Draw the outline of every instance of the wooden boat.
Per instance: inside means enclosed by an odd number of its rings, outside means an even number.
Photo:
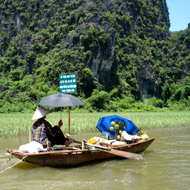
[[[100,148],[93,148],[89,146],[85,146],[83,150],[81,146],[77,145],[76,146],[66,147],[62,148],[62,149],[36,153],[30,153],[19,151],[21,150],[8,149],[7,152],[16,157],[26,162],[43,166],[58,167],[72,167],[82,165],[96,161],[121,158],[121,157],[111,154],[107,151],[108,152],[98,149]],[[114,147],[114,149],[133,153],[142,153],[154,140],[154,138],[151,138],[147,140],[142,140],[138,142],[132,144],[128,144],[116,147]]]

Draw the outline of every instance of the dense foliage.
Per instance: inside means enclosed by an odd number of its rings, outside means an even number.
[[[91,111],[95,109],[99,111],[103,110],[114,111],[125,109],[132,110],[153,110],[168,107],[171,109],[189,109],[190,105],[190,28],[179,32],[169,33],[169,27],[170,25],[167,6],[165,0],[16,0],[5,0],[0,2],[0,112],[14,111],[14,112],[34,109],[36,103],[44,97],[50,94],[57,93],[59,89],[59,74],[64,73],[77,72],[77,88],[78,94],[86,103],[85,108]]]

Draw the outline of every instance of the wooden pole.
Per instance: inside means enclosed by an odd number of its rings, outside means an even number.
[[[70,135],[70,107],[68,105],[68,132]]]
[[[84,139],[82,142],[82,143],[79,141],[75,141],[77,140],[73,141],[80,144],[82,144],[82,148],[84,145],[84,144],[89,146],[94,147],[100,150],[108,153],[111,154],[126,158],[138,160],[143,159],[142,155],[136,153],[128,152],[124,150],[120,150],[116,149],[112,148],[114,147],[110,148],[104,146],[87,143]]]
[[[60,120],[62,120],[62,112],[63,108],[61,106],[60,115]]]
[[[101,150],[110,154],[116,155],[122,157],[126,158],[131,159],[139,160],[142,159],[142,155],[130,152],[122,151],[123,150],[112,149],[114,148],[110,149],[108,148],[100,145],[96,145],[88,143],[85,143],[86,145],[94,147],[98,149],[102,149]]]

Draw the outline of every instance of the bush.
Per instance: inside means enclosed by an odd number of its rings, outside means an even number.
[[[108,107],[109,101],[110,103],[110,98],[108,93],[104,91],[97,92],[97,89],[95,93],[93,93],[93,95],[89,98],[88,98],[87,102],[89,102],[93,108],[93,109],[97,109],[99,112],[102,108],[103,110],[107,105]]]
[[[133,107],[134,107],[135,100],[131,97],[127,97],[125,98],[120,100],[119,105],[120,108],[125,109],[129,109]]]
[[[155,97],[148,99],[145,100],[146,105],[150,105],[156,107],[163,107],[164,103],[163,100],[159,99],[158,99]]]
[[[119,90],[116,88],[115,88],[109,92],[110,100],[116,100],[116,102],[119,98]]]
[[[116,112],[120,111],[119,105],[118,102],[114,101],[110,101],[110,103],[111,104],[107,105],[106,110],[110,112]]]

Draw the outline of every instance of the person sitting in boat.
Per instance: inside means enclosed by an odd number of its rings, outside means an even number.
[[[50,123],[49,122],[45,120],[47,114],[48,115],[51,111],[49,110],[38,106],[32,118],[32,120],[38,120],[33,124],[32,133],[33,137],[33,141],[35,141],[42,144],[44,148],[47,148],[47,150],[51,150],[52,148],[55,144],[68,146],[75,140],[68,134],[66,135],[66,139],[65,137],[61,129],[60,129],[63,124],[61,119],[60,121],[59,121],[57,126],[52,127]]]

